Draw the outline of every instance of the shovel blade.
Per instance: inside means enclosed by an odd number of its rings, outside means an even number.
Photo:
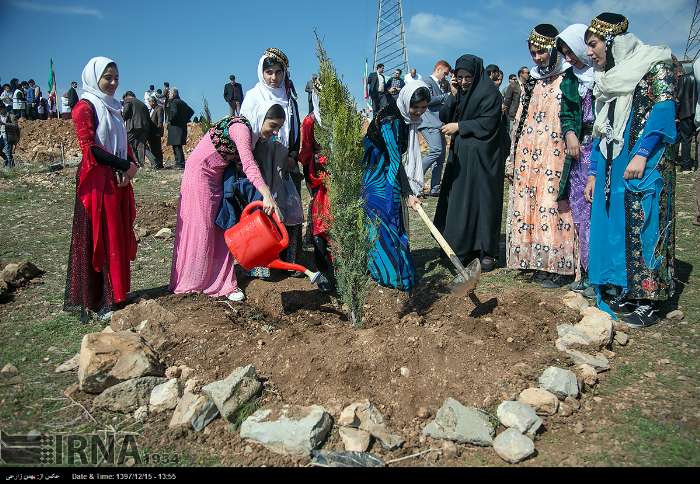
[[[460,297],[464,297],[471,293],[473,293],[478,285],[481,275],[481,265],[479,259],[475,259],[466,267],[464,272],[457,275],[451,284],[451,293],[456,296]]]

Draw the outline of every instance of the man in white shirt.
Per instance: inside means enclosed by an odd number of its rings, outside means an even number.
[[[408,74],[405,76],[404,80],[406,84],[410,83],[410,82],[422,80],[422,76],[419,74],[417,74],[417,70],[415,68],[411,68]]]
[[[385,65],[381,64],[378,64],[375,72],[373,72],[369,75],[367,80],[368,88],[373,107],[375,113],[388,104],[388,100],[385,93],[386,87],[386,80],[384,74]]]
[[[145,92],[144,97],[144,102],[148,107],[151,96],[152,97],[156,97],[156,93],[154,85],[149,85],[149,90]]]

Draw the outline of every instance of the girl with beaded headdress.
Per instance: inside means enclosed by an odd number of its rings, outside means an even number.
[[[575,24],[568,27],[557,36],[557,49],[571,66],[565,73],[561,86],[562,95],[560,117],[567,155],[560,184],[559,195],[560,200],[568,199],[577,233],[578,247],[578,260],[579,280],[572,285],[572,290],[586,294],[593,298],[594,292],[587,279],[591,204],[584,198],[584,191],[587,183],[593,139],[592,130],[595,117],[593,102],[593,94],[594,75],[593,62],[587,54],[587,46],[585,42],[585,33],[588,27],[584,24]]]
[[[302,176],[298,167],[298,156],[300,145],[300,118],[295,89],[289,74],[290,63],[287,57],[280,49],[268,48],[260,58],[257,69],[258,83],[246,93],[241,108],[241,116],[251,117],[259,104],[272,100],[284,107],[286,119],[284,125],[276,137],[261,143],[256,147],[255,156],[266,182],[270,187],[282,211],[290,238],[289,248],[282,254],[284,260],[293,263],[297,262],[301,248],[301,228],[303,221],[303,212],[300,193]],[[253,276],[265,278],[269,277],[269,269],[257,268],[250,272]]]
[[[509,268],[533,272],[533,280],[546,288],[560,287],[572,281],[576,271],[576,235],[571,211],[567,198],[559,196],[566,157],[566,151],[560,119],[563,74],[569,67],[556,48],[557,28],[548,24],[541,24],[534,28],[528,40],[529,51],[535,63],[529,81],[525,84],[513,134],[509,166],[506,173],[511,182],[507,228],[507,264]]]
[[[675,174],[672,151],[666,148],[676,140],[674,89],[675,81],[670,48],[645,45],[636,36],[627,32],[628,22],[624,15],[604,13],[594,19],[586,33],[588,52],[596,67],[594,93],[596,109],[594,137],[598,138],[593,148],[590,175],[585,194],[592,202],[591,236],[589,277],[596,287],[599,307],[623,318],[632,327],[647,327],[659,321],[659,302],[670,299],[674,292],[675,219],[674,214]],[[618,295],[610,300],[603,299],[612,288]]]

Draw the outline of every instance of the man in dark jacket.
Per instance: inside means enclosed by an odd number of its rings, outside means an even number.
[[[155,169],[163,169],[163,162],[162,139],[164,132],[164,120],[163,107],[159,105],[156,97],[152,96],[149,100],[151,127],[147,141],[150,151],[153,155],[152,166]]]
[[[376,67],[376,71],[369,74],[367,81],[369,94],[372,101],[372,105],[375,116],[379,111],[379,110],[388,104],[388,100],[386,96],[386,80],[384,74],[385,65],[379,63]]]
[[[235,75],[229,76],[230,82],[225,85],[224,94],[224,98],[230,108],[230,115],[239,115],[241,104],[243,100],[243,92],[241,84],[236,82]]]
[[[134,153],[140,166],[144,166],[145,154],[145,144],[149,134],[151,126],[150,116],[148,109],[144,103],[138,99],[132,91],[127,91],[123,97],[123,104],[122,115],[125,121],[127,133],[128,142]]]
[[[313,102],[313,96],[314,87],[316,83],[318,78],[318,74],[313,74],[312,79],[307,82],[305,90],[308,96],[308,100],[309,112],[310,113],[314,111]]]
[[[680,75],[677,85],[678,112],[679,132],[679,142],[681,150],[680,157],[678,161],[682,171],[689,171],[694,168],[697,168],[697,160],[693,161],[691,158],[691,146],[695,133],[695,126],[694,122],[697,99],[697,93],[694,76],[692,72],[688,73],[683,73],[683,68],[679,63]]]
[[[514,82],[510,83],[505,92],[503,104],[503,111],[510,123],[511,128],[514,122],[520,102],[520,98],[521,92],[520,83],[528,81],[529,75],[529,69],[526,67],[522,67],[518,72],[518,78]]]
[[[172,146],[175,159],[176,166],[184,169],[185,165],[185,156],[182,146],[186,144],[187,138],[187,124],[194,114],[194,111],[185,102],[180,99],[178,89],[173,87],[170,91],[170,99],[167,106],[168,126],[168,145]]]
[[[70,89],[67,92],[69,102],[69,106],[72,110],[78,102],[79,101],[79,97],[77,93],[77,89],[78,85],[76,81],[72,81]]]

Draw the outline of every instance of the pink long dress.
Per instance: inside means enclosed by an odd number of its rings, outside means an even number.
[[[238,289],[235,271],[235,262],[225,243],[223,230],[214,223],[223,198],[223,176],[225,170],[231,161],[226,161],[216,150],[208,132],[201,140],[187,161],[182,180],[177,222],[177,227],[171,275],[170,290],[175,294],[202,293],[213,297],[228,296]],[[265,184],[253,156],[251,134],[249,128],[242,123],[233,123],[229,129],[229,133],[237,148],[243,170],[249,180],[258,190]]]

